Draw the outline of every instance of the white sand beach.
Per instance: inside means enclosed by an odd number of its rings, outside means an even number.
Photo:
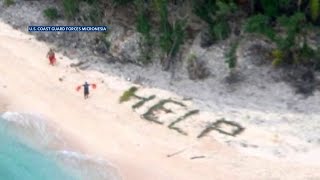
[[[320,179],[320,163],[293,163],[285,159],[268,159],[263,157],[251,156],[250,152],[244,153],[213,138],[207,137],[199,139],[194,136],[184,136],[162,126],[141,119],[140,114],[131,109],[130,103],[119,104],[119,98],[123,92],[133,85],[115,76],[92,71],[83,71],[70,67],[71,60],[57,53],[58,66],[49,66],[46,56],[49,46],[44,43],[36,41],[33,36],[22,33],[1,22],[0,29],[0,112],[8,111],[34,113],[41,114],[63,131],[67,139],[73,142],[79,150],[102,157],[111,162],[119,171],[124,180],[187,180],[250,179],[254,180],[263,179],[267,180],[274,179]],[[87,100],[83,100],[83,93],[75,90],[76,86],[85,82],[97,83],[97,89],[91,91],[91,97]],[[159,97],[179,97],[172,93],[159,89],[140,87],[145,92],[151,92]],[[263,138],[264,133],[257,129],[248,131],[244,136],[254,139]],[[170,157],[166,156],[180,151],[182,152]],[[202,156],[205,158],[191,159],[196,156]],[[208,120],[210,116],[202,113],[202,117],[208,116]],[[266,137],[272,136],[266,133]]]

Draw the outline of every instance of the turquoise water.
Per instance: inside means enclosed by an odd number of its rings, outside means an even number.
[[[80,153],[68,151],[61,148],[66,148],[65,144],[59,141],[56,135],[57,132],[48,132],[50,129],[38,118],[28,115],[24,115],[16,113],[7,113],[3,116],[0,116],[0,180],[88,180],[111,180],[120,179],[111,169],[112,167],[102,161],[91,158]],[[49,148],[54,145],[55,149]],[[56,147],[59,143],[60,148]]]
[[[57,164],[54,159],[43,153],[37,152],[36,150],[29,147],[16,137],[7,132],[3,123],[0,123],[0,179],[3,180],[52,180],[67,179],[65,180],[80,179],[75,177],[74,177],[66,172],[60,167]]]

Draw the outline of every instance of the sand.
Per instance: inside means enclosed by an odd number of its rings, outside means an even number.
[[[6,100],[6,111],[34,113],[40,114],[56,124],[58,128],[65,132],[76,144],[80,144],[82,149],[89,154],[100,156],[111,162],[119,171],[124,179],[136,180],[163,179],[167,180],[172,179],[178,180],[195,179],[203,180],[222,179],[320,179],[320,165],[300,164],[277,159],[272,160],[261,157],[246,155],[231,147],[213,138],[206,138],[198,139],[193,136],[183,136],[164,127],[141,119],[139,113],[133,111],[128,104],[119,104],[119,98],[126,89],[133,85],[117,77],[92,71],[81,71],[70,67],[71,60],[57,53],[58,62],[57,66],[51,67],[45,57],[48,50],[48,45],[36,41],[32,36],[24,34],[13,29],[4,23],[0,23],[0,98]],[[75,91],[75,87],[85,81],[97,84],[98,88],[91,91],[91,97],[84,101],[82,92]],[[161,96],[166,96],[179,97],[165,90],[144,88],[143,90]],[[182,150],[185,150],[171,157],[166,156]],[[204,156],[204,158],[190,159],[195,156]],[[253,133],[249,133],[245,136],[255,135]]]

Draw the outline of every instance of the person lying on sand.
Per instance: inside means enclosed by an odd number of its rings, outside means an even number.
[[[55,66],[56,61],[55,54],[52,48],[51,47],[47,54],[47,56],[49,60],[49,64],[53,66],[54,64]]]
[[[86,81],[84,84],[77,87],[76,90],[79,91],[83,85],[84,89],[84,99],[87,99],[89,96],[89,86],[91,85],[94,90],[96,88],[96,84],[88,84]]]

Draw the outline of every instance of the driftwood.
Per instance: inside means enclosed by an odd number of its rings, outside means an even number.
[[[77,63],[72,63],[71,62],[70,67],[78,67],[88,62],[88,60],[84,61],[81,61]]]
[[[183,152],[188,149],[186,148],[183,149],[178,151],[174,153],[170,154],[167,155],[168,158],[174,156]]]
[[[194,156],[190,158],[191,160],[196,159],[205,158],[207,156]]]
[[[182,149],[171,154],[168,154],[167,156],[168,158],[179,154],[189,149],[190,148],[192,148],[195,144],[194,143]]]

